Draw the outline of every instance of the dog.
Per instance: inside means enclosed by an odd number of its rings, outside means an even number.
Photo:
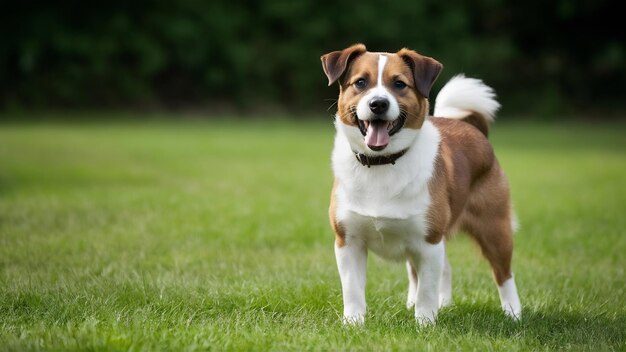
[[[331,52],[320,57],[329,86],[338,81],[340,90],[335,118],[336,133],[332,155],[334,178],[329,211],[331,226],[335,234],[335,254],[342,287],[344,309],[343,322],[347,324],[363,324],[366,312],[365,287],[368,249],[387,260],[406,262],[409,280],[407,307],[413,309],[418,325],[435,323],[439,308],[452,303],[451,270],[445,251],[445,241],[454,233],[460,230],[469,234],[477,243],[491,266],[504,313],[516,320],[521,318],[521,306],[511,266],[513,246],[512,236],[516,227],[507,179],[488,140],[489,125],[500,106],[492,89],[479,80],[457,75],[441,89],[435,104],[434,117],[429,116],[429,93],[443,66],[438,61],[405,48],[395,53],[368,52],[364,44],[356,44],[343,50]]]

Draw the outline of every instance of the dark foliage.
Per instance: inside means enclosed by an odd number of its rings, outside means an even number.
[[[608,1],[566,1],[459,0],[385,1],[364,0],[356,2],[338,0],[302,1],[110,1],[82,1],[14,2],[12,8],[5,7],[0,16],[0,107],[112,107],[146,105],[170,106],[191,105],[253,108],[260,105],[282,105],[303,109],[330,103],[323,99],[335,97],[337,90],[326,87],[319,60],[321,54],[358,42],[364,42],[371,51],[395,51],[405,46],[440,60],[446,66],[436,89],[450,76],[459,72],[480,77],[496,88],[502,98],[518,109],[557,109],[605,104],[621,105],[625,97],[622,85],[626,78],[626,58],[624,33],[615,6]]]

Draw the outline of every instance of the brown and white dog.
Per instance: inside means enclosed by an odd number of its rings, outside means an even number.
[[[335,178],[330,205],[330,221],[335,234],[335,254],[342,285],[345,323],[362,324],[366,311],[365,293],[366,279],[366,264],[368,249],[384,258],[406,262],[409,281],[407,308],[415,308],[415,318],[419,324],[434,323],[439,308],[451,303],[451,269],[445,253],[445,239],[458,230],[466,231],[478,244],[492,268],[504,312],[515,319],[521,318],[521,307],[511,267],[513,245],[512,236],[516,226],[511,204],[507,180],[487,139],[489,125],[499,107],[492,89],[479,80],[457,75],[445,85],[437,98],[433,117],[428,116],[430,90],[443,66],[435,60],[407,49],[392,53],[367,52],[365,45],[357,44],[343,50],[331,52],[320,58],[330,85],[339,81],[340,91],[335,122],[336,130],[332,161]]]

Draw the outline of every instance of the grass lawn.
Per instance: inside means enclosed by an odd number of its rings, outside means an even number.
[[[368,270],[368,320],[363,328],[345,328],[339,323],[342,310],[340,283],[334,262],[333,237],[327,222],[327,202],[332,179],[329,164],[333,130],[328,118],[321,122],[255,121],[144,120],[140,122],[40,123],[0,123],[0,350],[508,350],[625,350],[626,335],[626,124],[508,123],[503,119],[492,129],[492,142],[510,179],[521,229],[516,238],[514,269],[524,309],[522,322],[514,323],[503,316],[488,266],[475,246],[462,234],[451,242],[448,249],[453,271],[454,306],[441,311],[437,325],[418,330],[411,313],[405,309],[406,279],[404,265],[387,263],[371,255]]]

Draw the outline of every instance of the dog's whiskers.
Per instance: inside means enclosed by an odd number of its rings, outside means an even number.
[[[327,111],[331,110],[333,107],[337,105],[338,101],[337,99],[325,99],[325,101],[332,101],[332,103],[327,109]]]
[[[340,119],[343,118],[351,117],[355,120],[357,119],[356,112],[356,106],[350,106],[345,113],[336,116],[340,118]]]
[[[400,113],[406,116],[407,117],[419,118],[420,117],[416,114],[411,112],[406,108],[404,107],[400,107]]]

